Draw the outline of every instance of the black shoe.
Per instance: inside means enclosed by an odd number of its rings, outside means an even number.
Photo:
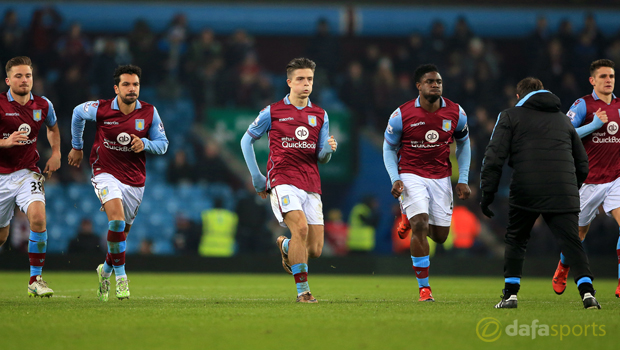
[[[599,303],[594,296],[590,293],[585,293],[583,296],[583,304],[585,309],[601,309],[601,307]]]
[[[517,296],[516,294],[512,294],[510,295],[506,293],[506,290],[503,290],[504,294],[501,296],[502,300],[497,304],[493,307],[496,308],[517,308]]]

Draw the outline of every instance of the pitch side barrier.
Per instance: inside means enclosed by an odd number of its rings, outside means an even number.
[[[352,33],[359,36],[408,36],[414,31],[428,36],[433,22],[440,19],[449,35],[453,32],[457,18],[464,17],[476,35],[485,37],[508,38],[523,37],[533,32],[538,17],[543,16],[547,18],[550,31],[556,32],[562,19],[570,20],[576,33],[582,29],[586,12],[595,16],[599,29],[607,36],[614,35],[620,27],[620,10],[612,8],[595,8],[531,7],[513,5],[501,7],[479,6],[376,6],[362,5],[358,6],[317,4],[311,5],[286,5],[278,3],[256,5],[244,4],[218,4],[166,2],[142,2],[129,4],[118,2],[91,3],[74,1],[51,4],[63,18],[61,29],[66,29],[74,22],[80,23],[84,31],[88,32],[125,34],[130,32],[136,19],[144,19],[156,33],[164,32],[176,14],[185,14],[190,30],[196,32],[204,28],[211,28],[218,34],[228,34],[240,28],[247,30],[251,35],[309,36],[315,33],[318,19],[326,19],[333,33],[344,34]],[[10,9],[16,10],[20,24],[24,29],[28,27],[34,10],[50,6],[51,2],[35,1],[31,2],[3,1],[0,5],[1,14]]]
[[[125,258],[133,271],[150,272],[189,273],[283,273],[280,255],[243,255],[230,258],[205,258],[198,256],[179,255],[175,256],[139,255],[133,254]],[[412,275],[411,267],[406,263],[412,259],[407,255],[391,256],[369,255],[368,256],[322,257],[313,261],[312,273],[329,274],[397,275]],[[503,270],[503,259],[479,257],[455,257],[444,255],[432,260],[433,276],[499,276]],[[100,257],[92,254],[73,254],[69,255],[47,254],[45,271],[94,271],[93,267],[101,263]],[[547,257],[528,257],[524,269],[524,276],[548,277],[553,275],[557,262],[557,256]],[[27,254],[10,251],[4,251],[0,256],[0,271],[19,271],[28,269]],[[591,268],[597,278],[617,278],[616,266],[610,263],[614,258],[596,256],[589,259]]]

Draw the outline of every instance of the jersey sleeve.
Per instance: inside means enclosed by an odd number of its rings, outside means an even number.
[[[57,117],[55,113],[55,110],[52,103],[49,99],[44,96],[41,97],[46,100],[48,103],[48,107],[47,116],[45,120],[45,124],[49,127],[53,127],[57,122]]]
[[[85,125],[85,121],[96,121],[97,112],[99,105],[99,101],[90,101],[81,104],[75,107],[73,111],[71,127],[72,139],[71,143],[73,148],[79,150],[83,149],[83,132]]]
[[[144,148],[147,152],[160,155],[165,154],[168,148],[169,142],[166,136],[164,126],[160,116],[159,115],[157,110],[154,106],[153,116],[153,120],[149,129],[149,138],[141,138],[144,144]]]
[[[392,114],[388,122],[387,128],[384,133],[384,137],[386,141],[390,146],[396,147],[400,146],[403,127],[402,116],[400,108],[397,108]]]
[[[271,118],[270,107],[272,106],[267,106],[260,112],[258,116],[254,121],[248,128],[247,132],[252,138],[256,140],[261,138],[265,133],[271,129]]]
[[[587,114],[587,109],[585,101],[582,97],[574,102],[570,109],[567,113],[567,115],[571,121],[571,122],[575,128],[582,126]]]
[[[327,147],[325,143],[329,138],[329,121],[327,112],[325,112],[324,117],[324,121],[319,134],[318,147],[319,152],[325,147]]]
[[[467,116],[465,112],[461,107],[459,104],[459,118],[454,134],[454,139],[457,141],[465,141],[468,137],[469,136],[467,120]]]

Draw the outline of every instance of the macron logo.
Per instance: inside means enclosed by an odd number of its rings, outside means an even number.
[[[121,260],[119,259],[114,259],[114,262],[118,262]]]
[[[418,276],[421,272],[422,271],[416,271],[416,273]]]
[[[45,259],[39,259],[41,263],[45,261]]]

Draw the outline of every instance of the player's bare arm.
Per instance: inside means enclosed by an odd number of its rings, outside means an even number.
[[[52,174],[60,168],[61,164],[60,139],[60,133],[59,128],[57,123],[53,126],[47,128],[47,137],[52,149],[52,154],[46,164],[45,168],[43,172],[45,174],[51,179]]]
[[[458,198],[462,200],[468,199],[470,197],[471,193],[470,186],[469,188],[468,184],[462,183],[458,183],[456,186],[456,190]]]
[[[142,140],[140,138],[133,134],[129,135],[132,137],[131,148],[135,153],[139,153],[143,151],[144,149],[144,144]]]
[[[0,139],[0,148],[11,148],[15,146],[23,146],[28,139],[26,135],[26,131],[15,131],[6,139]]]
[[[83,158],[83,150],[72,149],[69,153],[68,157],[68,161],[69,165],[74,166],[79,168],[81,162]]]
[[[404,185],[402,181],[400,180],[398,180],[394,182],[391,190],[391,194],[397,199],[399,198],[404,190]]]

